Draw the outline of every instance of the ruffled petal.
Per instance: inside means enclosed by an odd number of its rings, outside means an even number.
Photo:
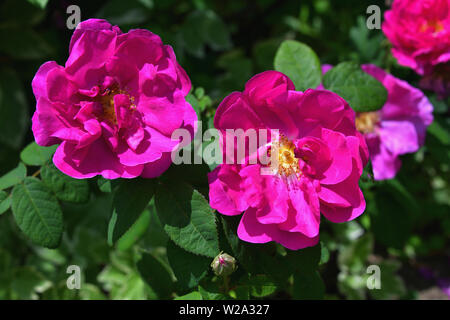
[[[352,220],[354,219],[363,213],[366,205],[364,197],[359,187],[358,182],[360,175],[357,169],[356,163],[354,163],[354,169],[351,175],[344,181],[338,184],[330,185],[321,185],[321,188],[318,194],[321,205],[320,209],[323,215],[329,220],[335,223],[339,223]],[[351,204],[348,207],[347,204]]]
[[[225,165],[220,165],[207,175],[210,187],[209,193],[210,205],[214,209],[215,209],[221,213],[227,215],[236,215],[241,213],[249,207],[245,200],[244,193],[241,189],[241,178],[236,167]]]
[[[82,159],[81,159],[77,165],[74,160],[74,153],[76,152],[75,145],[64,141],[57,149],[54,155],[53,161],[56,167],[63,172],[68,175],[75,178],[80,179],[90,178],[100,174],[107,179],[115,179],[120,177],[127,178],[133,178],[139,176],[145,166],[141,165],[131,167],[127,167],[122,165],[104,142],[100,138],[82,150],[78,150],[77,152],[84,152]],[[97,160],[101,158],[101,162]]]
[[[414,124],[408,121],[382,121],[381,126],[378,132],[382,143],[392,154],[402,154],[416,152],[419,148],[419,138],[416,131]]]
[[[283,231],[278,228],[276,224],[260,224],[256,218],[256,210],[253,208],[249,208],[244,214],[238,227],[237,233],[240,239],[252,243],[266,243],[272,241],[278,242],[285,247],[291,250],[298,250],[307,247],[315,246],[319,240],[318,236],[310,238],[300,233]]]

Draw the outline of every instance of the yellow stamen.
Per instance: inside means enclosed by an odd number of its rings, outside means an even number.
[[[444,30],[444,26],[442,22],[438,20],[429,20],[431,21],[427,21],[422,24],[419,30],[420,32],[424,32],[431,28],[433,31],[433,33],[439,33],[439,32]]]
[[[300,174],[299,163],[299,159],[295,157],[295,147],[294,143],[290,141],[285,137],[281,136],[279,141],[275,143],[275,148],[278,152],[278,171],[277,169],[278,174],[285,176],[289,176],[294,174],[296,175]]]
[[[376,112],[363,112],[361,113],[357,113],[355,121],[356,129],[360,132],[365,134],[374,132],[376,125],[379,121],[379,114]]]
[[[129,95],[126,90],[122,90],[116,85],[110,89],[106,89],[106,94],[98,98],[98,102],[100,102],[102,106],[103,111],[102,118],[110,121],[115,124],[117,124],[117,116],[115,111],[114,100],[114,96],[118,94],[123,94],[127,95],[132,103],[130,106],[130,109],[135,110],[137,106],[134,104],[135,98]]]

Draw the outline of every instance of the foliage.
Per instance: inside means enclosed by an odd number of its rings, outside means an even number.
[[[291,251],[273,243],[256,245],[243,242],[235,235],[239,218],[220,216],[208,205],[208,184],[206,176],[216,165],[174,165],[158,179],[142,179],[111,181],[98,177],[85,180],[77,180],[64,175],[50,161],[56,147],[42,147],[34,143],[30,128],[30,117],[36,108],[30,84],[39,66],[48,59],[64,64],[72,31],[65,28],[66,6],[64,1],[6,0],[0,4],[0,219],[0,299],[260,299],[277,298],[300,299],[383,299],[418,298],[423,280],[417,266],[429,266],[444,276],[450,236],[450,160],[450,123],[448,101],[438,100],[432,92],[426,92],[435,107],[435,122],[428,128],[426,145],[417,153],[402,157],[403,167],[396,178],[386,182],[373,182],[367,168],[360,183],[367,202],[366,213],[352,223],[334,224],[322,219],[320,245],[299,251]],[[373,2],[320,0],[314,1],[173,1],[109,1],[80,1],[82,19],[93,17],[105,18],[126,30],[139,27],[151,30],[172,46],[195,87],[187,97],[207,130],[212,124],[215,110],[223,97],[233,91],[242,90],[245,83],[256,72],[273,69],[286,73],[293,81],[298,91],[320,85],[343,96],[355,111],[372,111],[380,108],[386,100],[386,91],[382,85],[359,69],[360,63],[375,63],[417,87],[419,78],[411,71],[396,65],[379,30],[368,30],[364,24],[366,7]],[[216,277],[210,267],[212,260],[222,251],[231,255],[238,261],[238,269],[228,277]],[[366,285],[369,275],[365,269],[374,263],[382,269],[382,290],[369,290]],[[68,265],[79,265],[82,271],[81,290],[69,290],[66,285]],[[336,66],[322,77],[320,66],[326,62]],[[384,1],[375,1],[385,10]],[[428,287],[437,285],[430,281]]]

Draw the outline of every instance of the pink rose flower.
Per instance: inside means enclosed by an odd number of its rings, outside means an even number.
[[[222,164],[209,174],[210,192],[210,205],[224,215],[238,215],[244,212],[237,232],[240,239],[254,243],[278,242],[287,248],[294,250],[316,245],[319,239],[320,212],[332,222],[338,223],[351,220],[362,214],[365,208],[365,201],[358,183],[368,156],[367,147],[362,136],[355,128],[355,114],[346,102],[336,94],[323,90],[308,90],[304,92],[298,92],[289,78],[277,71],[266,71],[255,76],[248,81],[243,92],[235,92],[226,97],[219,106],[213,123],[225,138],[227,129],[266,129],[270,132],[278,129],[280,134],[278,141],[271,141],[271,151],[277,149],[279,162],[273,175],[261,175],[262,163],[250,164],[251,154],[246,158],[244,164]],[[279,148],[272,150],[275,142]]]
[[[433,107],[427,98],[420,90],[413,87],[406,82],[386,73],[385,71],[373,65],[363,65],[362,69],[382,83],[388,91],[388,98],[385,104],[380,110],[373,112],[358,113],[356,117],[356,126],[359,131],[363,133],[367,143],[372,164],[374,176],[376,180],[390,179],[395,177],[401,166],[401,162],[398,156],[403,154],[416,152],[424,143],[427,126],[433,121]]]
[[[397,59],[399,64],[412,68],[420,75],[430,74],[435,67],[450,61],[450,4],[448,0],[395,0],[392,5],[392,9],[385,12],[385,18],[382,26],[382,30],[393,46],[392,53]]]
[[[72,37],[69,48],[69,56],[64,67],[53,61],[44,63],[37,72],[32,82],[33,91],[37,101],[36,110],[32,119],[32,129],[36,142],[41,146],[59,145],[53,158],[54,164],[64,173],[75,178],[89,178],[99,174],[108,179],[141,177],[150,178],[161,175],[171,164],[171,151],[177,147],[180,142],[171,140],[171,134],[177,128],[187,128],[192,134],[195,130],[196,114],[185,98],[191,87],[190,79],[177,62],[172,47],[163,44],[158,36],[146,30],[131,30],[124,34],[117,26],[112,26],[106,20],[90,19],[79,24]]]

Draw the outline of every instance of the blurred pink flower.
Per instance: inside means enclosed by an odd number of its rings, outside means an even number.
[[[391,10],[386,11],[385,16],[385,20],[382,26],[382,30],[393,46],[392,53],[397,59],[399,64],[412,68],[420,75],[426,76],[422,82],[423,88],[435,90],[440,96],[447,96],[450,92],[450,79],[447,73],[450,60],[450,2],[447,0],[395,0]]]
[[[358,183],[368,156],[367,147],[362,136],[355,128],[355,114],[345,101],[337,95],[329,91],[309,89],[303,93],[296,91],[290,79],[281,73],[274,71],[267,71],[253,77],[247,83],[243,92],[235,92],[226,97],[219,106],[214,119],[214,126],[226,137],[226,129],[256,129],[279,130],[279,140],[271,142],[271,152],[276,142],[279,162],[273,175],[261,175],[262,164],[250,164],[248,160],[243,164],[222,164],[209,174],[210,192],[210,205],[224,215],[238,215],[244,212],[237,232],[240,239],[254,243],[278,242],[287,248],[294,250],[316,245],[319,238],[320,213],[333,222],[337,223],[351,220],[362,214],[365,208],[365,201]]]
[[[55,164],[63,173],[76,178],[88,178],[99,174],[108,179],[141,177],[148,178],[155,177],[163,173],[171,164],[171,151],[178,146],[178,141],[171,140],[171,135],[174,130],[181,127],[194,131],[196,114],[185,98],[192,86],[187,75],[177,62],[172,47],[163,44],[158,36],[146,30],[135,29],[123,34],[117,26],[112,26],[106,20],[90,19],[79,24],[72,37],[69,48],[69,57],[64,66],[60,66],[54,61],[44,63],[37,72],[32,82],[33,91],[37,101],[36,109],[32,121],[32,128],[37,144],[44,146],[60,144],[53,158]]]
[[[359,131],[363,133],[367,143],[372,164],[374,176],[375,180],[391,179],[396,175],[401,165],[401,162],[398,156],[403,154],[416,152],[424,143],[427,126],[433,121],[432,111],[433,107],[427,98],[420,90],[413,87],[406,82],[386,73],[385,71],[373,65],[363,65],[362,69],[382,83],[388,91],[388,98],[385,104],[379,111],[360,113],[356,115],[356,126]]]
[[[388,91],[388,97],[386,102],[380,110],[373,112],[356,113],[356,127],[364,136],[368,146],[375,180],[393,179],[401,167],[401,162],[398,156],[403,154],[416,152],[424,143],[427,126],[433,121],[433,107],[425,95],[418,89],[411,86],[407,82],[394,77],[372,64],[362,65],[362,70],[369,74],[382,83]],[[324,64],[322,68],[323,75],[332,68],[332,65]],[[322,84],[317,88],[323,88]]]
[[[391,10],[386,11],[382,30],[393,45],[392,52],[400,64],[411,68],[421,75],[431,72],[434,66],[450,61],[450,4],[448,0],[394,0]]]

